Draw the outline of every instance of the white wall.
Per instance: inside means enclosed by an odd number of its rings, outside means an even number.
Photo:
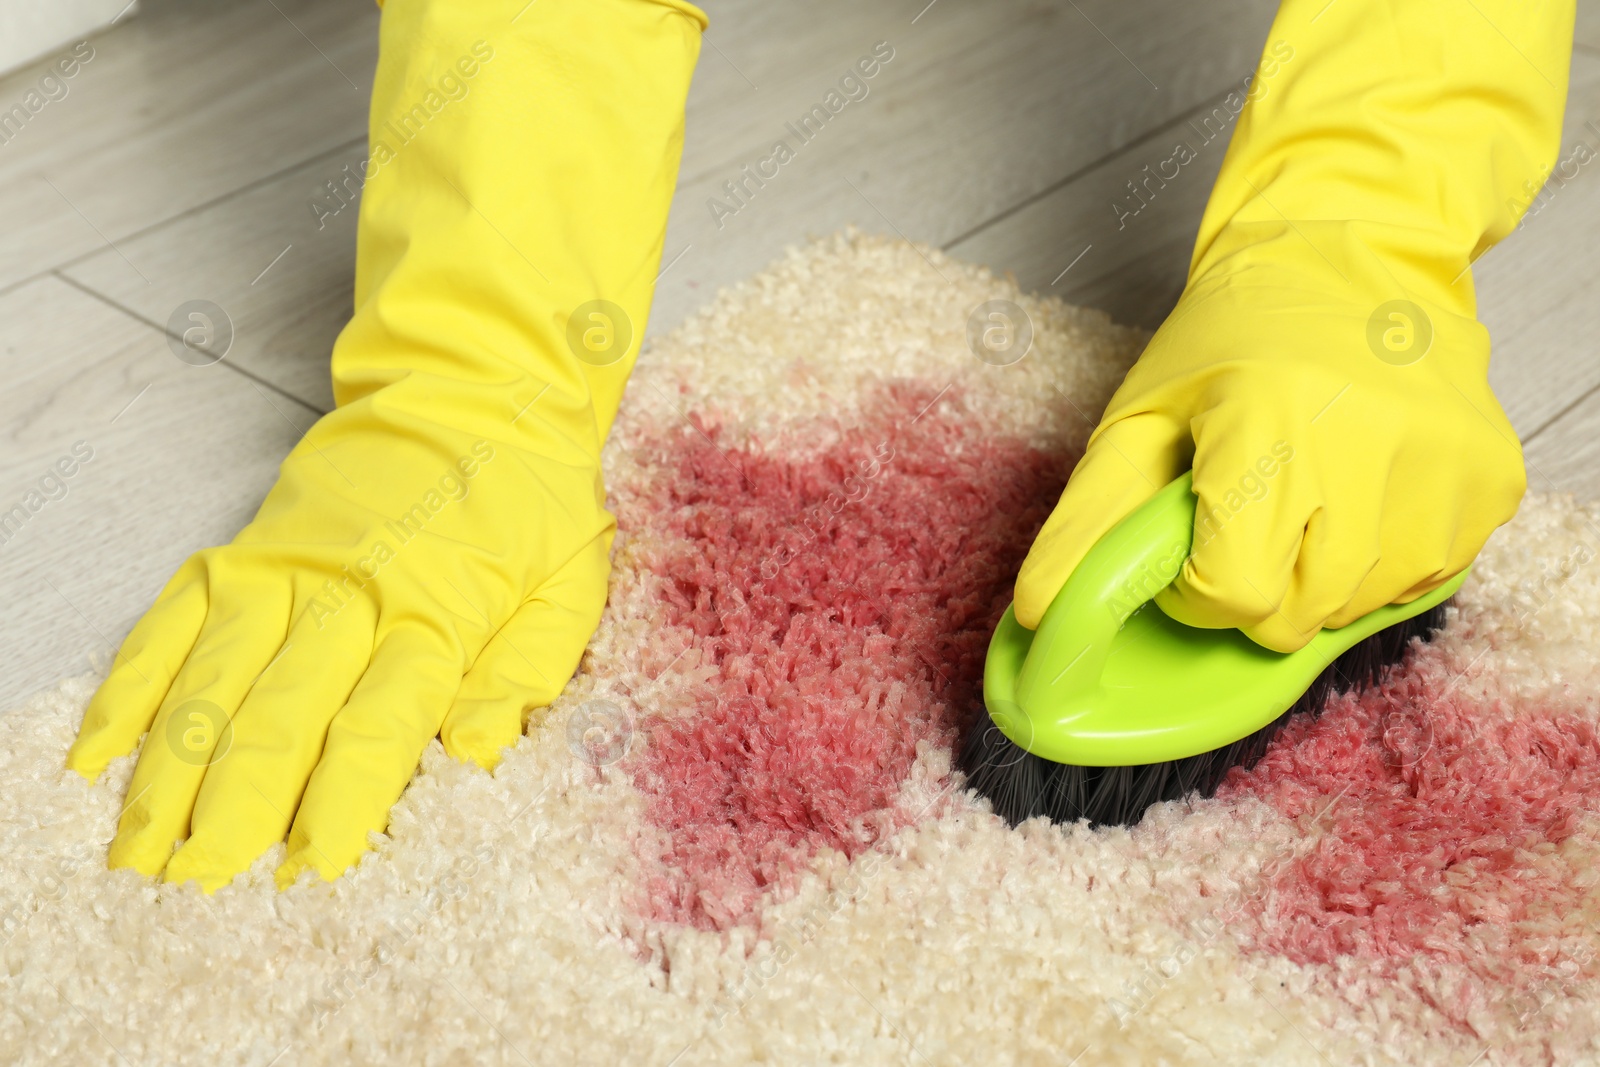
[[[132,16],[136,5],[126,0],[0,0],[0,74],[8,71],[84,37],[116,20]]]

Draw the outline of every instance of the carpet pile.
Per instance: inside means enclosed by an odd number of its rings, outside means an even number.
[[[1290,726],[1255,770],[1235,773],[1215,799],[1161,804],[1131,830],[1002,824],[952,770],[951,745],[980,711],[982,653],[1022,556],[1144,336],[927,249],[848,231],[795,251],[717,299],[642,355],[605,458],[619,528],[610,603],[577,677],[492,774],[452,762],[435,742],[372,853],[344,880],[274,891],[275,851],[214,897],[103,867],[133,758],[90,786],[61,766],[95,677],[72,678],[0,720],[0,1061],[45,1064],[933,1064],[1532,1064],[1600,1062],[1600,566],[1600,509],[1535,492],[1487,547],[1440,636],[1374,689]],[[1004,367],[973,356],[968,316],[990,300],[1032,333],[1028,354]]]

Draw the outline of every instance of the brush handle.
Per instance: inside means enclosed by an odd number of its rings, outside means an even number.
[[[1097,686],[1114,638],[1132,614],[1140,609],[1177,577],[1191,549],[1196,508],[1190,473],[1186,471],[1133,511],[1097,541],[1072,574],[1045,613],[1018,675],[1016,697],[1025,707],[1037,700],[1053,702]]]
[[[1254,643],[1237,630],[1188,628],[1158,611],[1140,610],[1176,578],[1191,548],[1196,507],[1189,474],[1183,474],[1122,520],[1093,546],[1046,611],[1037,632],[1025,630],[1008,608],[991,641],[985,665],[984,702],[994,725],[1022,750],[1055,762],[1082,766],[1123,767],[1171,761],[1217,750],[1264,727],[1295,703],[1325,668],[1355,644],[1440,604],[1460,587],[1470,567],[1412,602],[1382,606],[1342,628],[1324,629],[1296,653],[1278,653]]]

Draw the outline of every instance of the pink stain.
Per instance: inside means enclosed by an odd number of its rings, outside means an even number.
[[[666,842],[646,910],[653,918],[721,930],[747,919],[769,893],[791,889],[809,857],[824,845],[855,856],[893,825],[889,810],[923,742],[948,746],[981,705],[982,662],[990,632],[1010,597],[1015,572],[1064,483],[1071,460],[992,433],[949,392],[936,408],[932,389],[885,387],[859,424],[813,458],[797,460],[755,449],[722,448],[713,429],[660,442],[669,476],[652,488],[638,518],[682,546],[653,565],[666,580],[669,622],[688,631],[719,671],[692,714],[657,725],[633,775]]]
[[[1510,721],[1451,696],[1443,670],[1414,665],[1360,697],[1337,698],[1319,720],[1294,722],[1255,769],[1235,774],[1218,795],[1255,794],[1317,837],[1309,853],[1272,866],[1268,885],[1246,920],[1254,950],[1285,955],[1298,963],[1330,964],[1345,956],[1364,960],[1368,972],[1391,978],[1407,968],[1457,964],[1482,985],[1436,1007],[1464,1024],[1468,1010],[1503,991],[1572,970],[1562,938],[1586,934],[1580,907],[1589,883],[1589,849],[1561,850],[1600,799],[1600,739],[1591,720],[1552,709],[1522,706]]]
[[[761,447],[725,448],[714,425],[654,441],[665,474],[621,517],[626,526],[647,527],[674,547],[649,565],[665,582],[667,623],[688,634],[718,671],[691,713],[652,725],[649,744],[631,770],[660,836],[643,910],[651,919],[727,930],[794,886],[815,850],[829,846],[854,857],[895,826],[891,806],[922,744],[949,745],[980,707],[982,655],[1022,557],[1057,496],[1071,461],[989,432],[952,395],[918,419],[934,393],[902,385],[882,391],[862,421],[817,455],[797,460]],[[1415,663],[1362,697],[1335,700],[1320,719],[1292,723],[1256,769],[1235,773],[1219,796],[1256,795],[1304,826],[1311,850],[1277,864],[1243,920],[1247,947],[1314,965],[1355,957],[1380,979],[1452,965],[1474,979],[1435,1007],[1460,1023],[1499,991],[1570,973],[1572,940],[1589,880],[1587,850],[1561,850],[1600,798],[1600,738],[1590,720],[1555,709],[1531,706],[1489,716],[1454,696],[1438,668]]]

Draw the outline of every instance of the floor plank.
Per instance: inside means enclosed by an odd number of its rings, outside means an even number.
[[[1180,293],[1199,220],[1226,147],[1227,136],[1212,136],[1226,117],[1221,95],[1186,118],[1167,125],[1057,189],[947,246],[952,255],[1013,273],[1024,288],[1059,295],[1070,302],[1103,308],[1119,321],[1152,329],[1162,321]],[[1571,232],[1600,235],[1599,161],[1580,170],[1578,178],[1550,198],[1549,207],[1475,266],[1483,313],[1512,373],[1496,387],[1517,397],[1517,409],[1532,431],[1542,413],[1539,382],[1547,375],[1542,365],[1529,379],[1512,380],[1547,350],[1519,338],[1598,273],[1600,254],[1593,241],[1569,241]],[[1600,60],[1581,54],[1576,59],[1563,143],[1565,156],[1579,140],[1600,152]],[[1170,158],[1180,141],[1195,153],[1171,181],[1149,180],[1147,170]],[[1139,184],[1137,195],[1129,191],[1128,182]]]
[[[140,265],[148,284],[135,275],[115,252],[107,251],[62,270],[71,279],[106,296],[158,328],[165,325],[172,310],[189,299],[206,298],[223,308],[232,320],[236,336],[226,362],[250,371],[322,411],[333,406],[328,360],[334,340],[351,313],[357,207],[353,204],[319,219],[308,205],[325,181],[338,180],[345,165],[359,165],[367,154],[364,140],[319,157],[267,183],[122,243],[122,251]]]
[[[946,1],[930,8],[916,24],[878,31],[897,50],[864,100],[848,105],[809,143],[800,144],[784,125],[798,118],[796,104],[770,104],[764,89],[734,102],[765,130],[742,156],[708,169],[686,162],[669,229],[665,256],[671,265],[659,283],[651,328],[661,330],[677,323],[720,286],[747,276],[792,245],[850,224],[941,245],[1032,198],[1241,79],[1256,65],[1274,5],[1250,0],[1164,10],[1114,3],[1048,4],[1017,0],[976,5]],[[728,197],[723,184],[740,178],[740,167],[762,159],[777,139],[788,138],[796,157],[740,203]],[[809,91],[797,100],[800,111],[823,98],[839,73],[818,65]],[[732,215],[712,213],[714,199],[737,209]],[[759,67],[752,61],[744,73],[760,85]],[[723,47],[736,64],[742,56],[737,47]],[[690,144],[695,147],[696,119],[691,115]]]
[[[1581,46],[1600,53],[1600,0],[1578,0],[1575,40]]]
[[[1526,217],[1521,227],[1474,266],[1481,320],[1489,327],[1494,346],[1489,379],[1519,435],[1527,441],[1577,397],[1600,385],[1600,366],[1595,339],[1600,336],[1600,190],[1600,58],[1580,51],[1575,57],[1560,157],[1571,162],[1572,180],[1561,183],[1559,175],[1544,187],[1541,207]],[[1581,144],[1594,154],[1594,161],[1579,167],[1573,149]]]
[[[248,519],[275,477],[278,464],[314,417],[312,412],[218,366],[199,368],[178,361],[162,335],[55,277],[45,277],[0,296],[0,352],[4,352],[10,380],[0,399],[5,448],[0,454],[0,583],[11,620],[0,634],[0,709],[54,680],[88,668],[88,653],[109,654],[185,557],[198,548],[228,540]],[[59,459],[73,467],[74,447],[93,456],[66,478],[48,478]]]
[[[370,0],[283,0],[224,4],[211,0],[146,0],[138,14],[89,42],[94,54],[68,82],[65,96],[44,106],[0,151],[0,217],[5,217],[6,239],[0,245],[0,288],[89,252],[118,247],[130,235],[363,135],[376,50],[376,9]],[[49,59],[0,78],[0,101],[20,100],[37,82]],[[142,267],[132,256],[125,266],[136,275]]]
[[[1221,94],[1183,118],[1167,124],[1064,185],[948,245],[947,250],[956,257],[1012,273],[1024,290],[1057,295],[1070,303],[1101,308],[1119,322],[1154,330],[1164,319],[1181,292],[1201,214],[1221,164],[1234,118]],[[1181,144],[1194,151],[1189,162],[1164,168],[1177,176],[1164,181],[1159,170]]]
[[[805,113],[879,40],[896,49],[883,74],[918,80],[928,91],[919,98],[903,89],[878,117],[867,143],[881,137],[945,136],[955,152],[999,145],[961,123],[960,99],[988,111],[988,126],[1035,122],[1053,113],[1073,114],[1075,122],[1013,140],[993,162],[1016,164],[1019,173],[996,181],[996,196],[1005,203],[1008,179],[1027,184],[1034,172],[1029,156],[1090,159],[1126,141],[1163,117],[1192,104],[1253,64],[1274,5],[1228,0],[1207,20],[1142,5],[1054,0],[941,0],[900,0],[883,6],[830,2],[773,6],[738,0],[708,0],[702,5],[711,18],[689,102],[689,132],[680,184],[733,178],[741,165],[785,135],[783,125]],[[875,93],[890,80],[874,80],[867,88]]]
[[[1524,455],[1528,470],[1529,488],[1535,490],[1571,492],[1581,500],[1600,500],[1600,392],[1591,392],[1532,439],[1524,443]],[[1596,294],[1590,293],[1589,300],[1594,302]]]

